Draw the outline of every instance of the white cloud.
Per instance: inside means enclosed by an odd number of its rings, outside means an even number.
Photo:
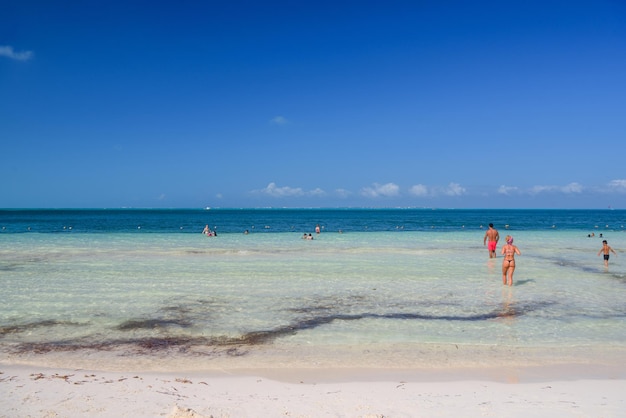
[[[564,193],[581,193],[583,190],[583,186],[577,182],[573,182],[563,187],[562,186],[560,190]]]
[[[308,192],[309,195],[316,196],[322,196],[326,195],[326,192],[320,188],[316,188]]]
[[[0,56],[5,56],[12,59],[20,61],[26,61],[32,59],[35,54],[31,51],[15,52],[11,46],[0,46]]]
[[[608,185],[611,190],[611,191],[618,192],[626,192],[626,179],[618,179],[610,181]]]
[[[457,183],[450,183],[444,190],[444,194],[448,195],[449,196],[458,196],[466,194],[466,189],[461,186]]]
[[[264,194],[270,196],[279,198],[286,197],[291,197],[312,196],[317,197],[324,196],[327,194],[324,190],[320,188],[316,188],[309,191],[305,191],[301,188],[297,187],[297,188],[287,186],[279,187],[274,182],[270,182],[265,188],[259,190],[255,190],[251,193],[258,194]]]
[[[399,186],[393,183],[387,183],[382,185],[377,183],[373,183],[372,187],[366,187],[361,190],[361,194],[364,196],[373,198],[384,197],[391,197],[399,195]]]
[[[532,194],[533,195],[542,193],[547,192],[553,191],[557,188],[554,186],[546,186],[536,185],[529,189],[528,193]]]
[[[409,190],[409,194],[416,196],[427,196],[429,192],[427,187],[426,186],[421,184],[416,184],[418,185],[413,185]]]
[[[497,191],[499,194],[510,195],[510,194],[519,192],[519,188],[515,186],[509,186],[501,185],[498,189]]]
[[[429,196],[434,197],[442,195],[451,196],[456,196],[465,195],[468,191],[458,183],[451,182],[447,186],[443,187],[437,186],[428,186],[421,184],[414,185],[409,188],[409,193],[414,196],[424,197]]]
[[[582,185],[576,182],[572,182],[564,186],[553,186],[537,185],[530,188],[526,193],[533,195],[544,193],[559,192],[567,194],[574,193],[582,193],[584,189]]]
[[[289,123],[287,119],[285,117],[281,116],[276,116],[270,120],[270,123],[276,125],[284,125]]]
[[[341,198],[345,198],[349,197],[352,193],[349,191],[345,189],[339,188],[341,189],[336,189],[335,192],[336,195]]]
[[[259,192],[265,194],[276,197],[300,196],[305,195],[301,188],[293,188],[286,186],[282,187],[278,187],[274,182],[270,182],[266,188],[260,190]]]
[[[522,188],[517,186],[501,185],[495,190],[499,195],[508,196],[533,196],[541,194],[566,195],[576,194],[581,195],[586,192],[626,193],[626,179],[617,179],[609,182],[603,190],[584,186],[576,181],[562,186],[548,185],[536,185],[529,188]],[[459,183],[452,182],[445,186],[430,186],[423,184],[415,184],[408,188],[407,195],[424,198],[435,198],[439,196],[457,197],[472,194]],[[306,197],[324,197],[330,194],[320,188],[305,190],[300,187],[278,186],[275,182],[271,182],[264,188],[252,191],[253,194],[260,194],[277,198]],[[397,184],[390,182],[384,184],[374,183],[370,186],[364,187],[360,190],[359,195],[374,199],[399,197],[403,194]],[[338,198],[350,198],[356,193],[340,188],[334,190],[331,194]]]

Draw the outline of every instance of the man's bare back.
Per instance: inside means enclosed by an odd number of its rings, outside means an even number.
[[[492,223],[490,223],[489,228],[486,232],[484,238],[484,245],[488,243],[489,258],[496,258],[496,247],[499,240],[499,235],[498,231],[494,228]]]

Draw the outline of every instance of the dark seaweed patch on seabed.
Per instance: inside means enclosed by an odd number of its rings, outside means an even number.
[[[366,319],[415,320],[456,321],[479,321],[492,320],[504,317],[518,317],[552,304],[548,301],[534,304],[515,304],[488,312],[472,315],[428,315],[417,313],[405,312],[378,314],[373,313],[320,315],[294,321],[290,324],[267,330],[252,331],[237,337],[216,336],[212,337],[171,336],[119,339],[100,342],[76,341],[61,341],[38,343],[25,343],[18,345],[14,351],[18,354],[29,353],[41,354],[51,352],[64,352],[86,350],[109,351],[126,348],[137,351],[141,354],[155,354],[176,350],[181,353],[187,353],[194,349],[213,349],[208,355],[220,355],[239,356],[245,354],[245,347],[267,344],[281,337],[295,334],[301,331],[312,329],[338,321],[354,321]],[[123,324],[117,329],[128,331],[139,328],[146,328],[153,323],[149,321],[140,322],[131,326]]]
[[[171,326],[175,326],[183,328],[187,328],[192,326],[191,322],[186,320],[168,319],[147,319],[143,320],[132,320],[126,321],[119,325],[116,329],[121,331],[125,331],[141,329],[147,329],[166,328]]]
[[[29,353],[42,354],[53,352],[71,352],[88,350],[101,351],[128,350],[140,354],[156,354],[166,352],[177,351],[181,353],[186,353],[194,349],[208,348],[213,350],[209,354],[217,355],[224,354],[234,356],[242,355],[242,349],[259,343],[256,338],[251,338],[246,335],[240,337],[199,337],[177,336],[150,337],[140,338],[110,340],[98,342],[67,340],[33,343],[24,343],[16,345],[11,351],[16,355]],[[200,354],[196,349],[196,354]]]
[[[215,305],[215,301],[201,300],[188,301],[184,304],[171,304],[164,307],[159,310],[161,318],[134,319],[128,320],[118,325],[115,329],[119,331],[128,331],[144,329],[163,329],[171,327],[188,328],[193,326],[194,321],[194,317],[201,316],[205,318],[211,314],[211,305]]]
[[[587,273],[600,273],[603,271],[597,267],[589,266],[585,264],[562,258],[549,257],[541,256],[534,256],[537,258],[545,260],[550,262],[559,266],[576,269],[580,270]]]
[[[626,274],[622,273],[612,272],[610,274],[605,267],[591,266],[581,263],[576,262],[571,260],[566,260],[562,258],[557,258],[536,256],[539,258],[546,260],[563,267],[577,269],[586,273],[601,274],[609,273],[608,275],[613,278],[617,279],[620,283],[626,284]]]
[[[471,322],[489,320],[505,317],[517,317],[553,304],[550,302],[542,302],[531,304],[512,304],[505,308],[499,309],[484,313],[472,315],[432,315],[408,312],[388,313],[380,314],[376,313],[320,315],[301,320],[285,326],[266,331],[257,331],[246,334],[246,338],[252,342],[257,343],[264,343],[286,335],[294,334],[299,331],[311,329],[337,321],[352,321],[365,319],[418,320],[453,321],[467,321]]]
[[[31,331],[38,328],[58,326],[80,326],[81,324],[66,321],[48,320],[38,321],[29,323],[10,325],[4,326],[0,326],[0,338],[6,335],[11,334],[21,333]]]
[[[616,279],[621,282],[621,283],[626,284],[626,275],[624,274],[616,273],[612,273],[611,276],[612,277]]]
[[[20,266],[20,264],[16,263],[12,263],[10,264],[0,264],[0,271],[8,271],[6,272],[14,271],[18,270],[18,269]]]

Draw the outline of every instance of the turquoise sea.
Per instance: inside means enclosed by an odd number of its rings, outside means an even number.
[[[456,351],[493,353],[494,362],[511,354],[531,359],[546,356],[551,362],[595,355],[622,355],[626,350],[626,233],[626,210],[293,209],[105,210],[5,210],[0,210],[0,361],[111,367],[181,367],[200,368],[227,365],[245,367],[298,364],[312,366],[327,364],[388,366],[442,364]],[[500,231],[501,241],[510,233],[521,250],[512,288],[501,284],[501,256],[491,261],[482,240],[490,221]],[[606,269],[597,254],[605,238],[616,252]],[[201,233],[206,224],[218,234],[209,238]],[[314,240],[302,240],[303,233],[311,233]]]

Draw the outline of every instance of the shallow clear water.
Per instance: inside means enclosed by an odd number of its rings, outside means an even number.
[[[311,241],[301,239],[301,231],[285,232],[220,233],[216,238],[196,233],[130,231],[45,233],[0,233],[0,351],[12,355],[67,351],[147,348],[196,347],[226,347],[256,345],[287,349],[300,346],[328,348],[339,346],[361,350],[369,345],[420,344],[448,344],[523,347],[625,346],[626,338],[626,265],[622,260],[626,237],[621,229],[601,229],[618,255],[611,257],[609,270],[604,268],[602,258],[597,256],[602,240],[583,229],[500,230],[502,237],[511,232],[523,255],[518,256],[513,288],[501,285],[501,257],[491,261],[483,244],[484,229],[479,226],[409,230],[401,227],[339,233],[326,228]]]

